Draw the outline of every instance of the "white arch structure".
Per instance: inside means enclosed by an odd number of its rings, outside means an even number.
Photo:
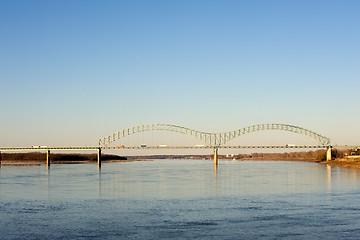
[[[250,126],[232,131],[228,132],[220,133],[214,133],[204,132],[180,126],[171,124],[148,124],[140,125],[124,129],[107,136],[99,139],[98,142],[100,147],[105,147],[113,142],[131,135],[142,132],[149,131],[168,131],[175,132],[188,135],[193,137],[204,142],[208,146],[216,148],[224,144],[233,139],[249,133],[260,131],[271,130],[287,131],[307,136],[317,141],[322,145],[326,146],[330,146],[330,139],[313,131],[300,127],[292,125],[287,124],[273,123],[268,124],[259,124]]]

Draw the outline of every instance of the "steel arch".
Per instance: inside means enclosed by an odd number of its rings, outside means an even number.
[[[323,145],[330,145],[330,139],[321,135],[317,133],[304,128],[292,125],[286,124],[273,123],[269,124],[260,124],[254,125],[228,132],[222,133],[211,133],[199,131],[192,129],[176,125],[170,124],[148,124],[140,125],[121,130],[110,135],[99,139],[98,141],[99,145],[104,147],[115,141],[123,138],[127,136],[141,132],[150,131],[170,131],[188,135],[202,141],[209,146],[214,147],[218,147],[224,144],[233,139],[252,132],[267,130],[276,130],[293,132],[293,133],[305,135],[319,142]]]
[[[170,131],[179,133],[184,134],[195,137],[195,138],[203,141],[206,143],[211,141],[210,139],[212,134],[210,133],[203,132],[184,127],[176,125],[170,124],[143,124],[145,125],[140,125],[121,130],[103,138],[98,139],[99,146],[106,146],[111,143],[115,141],[123,138],[130,135],[137,133],[148,131]]]
[[[328,138],[315,132],[298,126],[286,124],[274,123],[270,123],[272,124],[259,124],[250,126],[233,131],[218,134],[219,138],[218,141],[219,145],[221,145],[235,138],[245,134],[258,131],[271,130],[276,130],[294,132],[292,133],[301,134],[307,136],[317,141],[323,145],[330,145],[330,138]]]

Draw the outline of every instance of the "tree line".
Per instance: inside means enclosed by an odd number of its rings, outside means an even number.
[[[38,152],[28,152],[26,153],[1,153],[1,159],[2,161],[17,162],[45,162],[46,160],[46,153]],[[84,162],[89,161],[89,162],[93,161],[97,161],[97,154],[67,154],[51,153],[50,157],[51,161],[58,162],[72,162],[70,161]],[[126,160],[126,157],[119,156],[117,155],[103,154],[102,157],[102,161],[111,160]]]

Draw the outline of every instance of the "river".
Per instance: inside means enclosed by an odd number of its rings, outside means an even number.
[[[221,161],[215,170],[211,160],[154,160],[122,163],[104,163],[99,171],[96,164],[74,164],[52,165],[48,170],[45,165],[39,166],[13,167],[5,166],[0,168],[0,240],[14,239],[357,239],[360,235],[360,174],[359,170],[331,167],[321,164],[301,162],[267,161]]]

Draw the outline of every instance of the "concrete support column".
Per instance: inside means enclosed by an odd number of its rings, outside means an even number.
[[[100,169],[101,165],[101,148],[98,148],[98,166]]]
[[[329,148],[327,150],[327,161],[331,161],[332,160],[331,153],[331,146],[329,146]]]
[[[214,148],[214,166],[217,166],[218,164],[218,148]]]
[[[46,161],[47,166],[50,166],[50,151],[48,148],[47,152]]]

